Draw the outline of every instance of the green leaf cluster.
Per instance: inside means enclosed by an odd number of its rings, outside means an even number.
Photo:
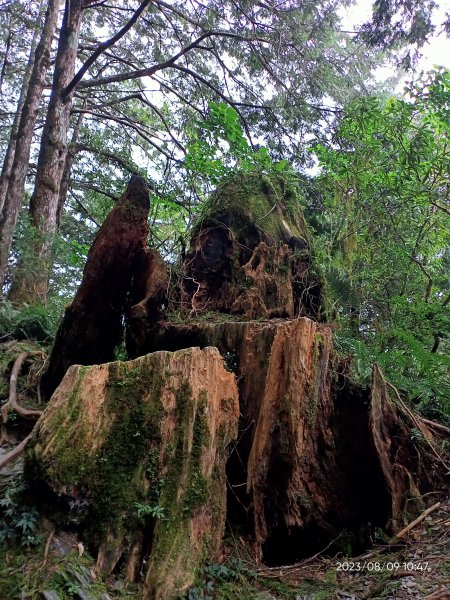
[[[321,212],[316,214],[314,224],[318,234],[322,263],[327,271],[334,315],[342,325],[340,345],[355,350],[354,375],[367,379],[371,362],[378,361],[392,382],[429,412],[441,418],[450,419],[450,334],[450,145],[450,76],[448,71],[437,70],[408,85],[404,98],[373,98],[355,101],[348,106],[334,138],[327,144],[316,144],[314,151],[322,169],[317,181]]]
[[[284,160],[274,163],[271,158],[266,146],[252,147],[249,142],[243,130],[237,111],[229,105],[223,102],[211,102],[209,104],[209,114],[206,120],[197,120],[191,134],[190,140],[187,147],[186,165],[191,172],[193,179],[200,177],[208,181],[209,185],[215,186],[222,180],[237,170],[245,172],[254,171],[267,173],[273,171],[280,173],[290,170],[288,161]]]

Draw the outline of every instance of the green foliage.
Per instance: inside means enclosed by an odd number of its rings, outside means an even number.
[[[53,306],[49,307],[38,304],[33,306],[25,305],[19,309],[15,308],[9,301],[3,300],[0,304],[0,337],[11,337],[17,340],[35,340],[39,342],[48,342],[54,336],[57,326],[59,316],[55,311]]]
[[[372,6],[372,20],[361,27],[360,37],[369,45],[385,49],[391,46],[398,50],[403,49],[398,58],[403,67],[409,68],[414,60],[419,56],[417,49],[425,44],[434,31],[436,26],[433,22],[433,12],[437,5],[433,0],[410,0],[406,3],[402,0],[375,0]]]
[[[258,592],[255,583],[257,576],[255,572],[248,569],[240,559],[233,558],[224,564],[207,564],[201,571],[199,578],[199,584],[190,588],[184,598],[186,600],[214,600],[220,598],[232,600],[245,597],[250,598],[254,597]]]
[[[245,135],[236,110],[224,102],[218,103],[210,101],[209,106],[209,115],[207,120],[197,120],[193,129],[186,159],[187,166],[192,172],[194,178],[200,176],[205,178],[211,186],[215,186],[223,179],[239,170],[243,172],[253,171],[263,173],[281,173],[288,172],[293,173],[292,169],[286,159],[273,163],[266,147],[262,146],[257,149],[251,147]]]
[[[386,101],[376,98],[355,101],[347,109],[333,144],[315,146],[315,152],[323,169],[318,181],[321,212],[315,215],[314,225],[319,237],[320,259],[328,274],[329,290],[335,316],[341,324],[341,331],[336,337],[338,349],[354,354],[352,372],[357,379],[367,381],[372,363],[377,361],[393,384],[415,401],[426,414],[442,419],[450,419],[450,357],[450,281],[448,277],[450,246],[450,206],[449,201],[450,153],[447,142],[450,131],[450,74],[440,69],[409,85],[406,99],[391,98]]]
[[[28,501],[26,496],[27,488],[21,477],[17,476],[2,482],[0,493],[0,545],[10,546],[13,544],[18,544],[25,548],[36,546],[40,541],[40,537],[37,532],[39,519],[37,511]]]
[[[16,545],[7,547],[0,544],[0,598],[7,599],[25,598],[32,600],[42,599],[44,591],[53,592],[61,600],[70,600],[74,598],[89,598],[95,600],[106,597],[118,600],[132,600],[138,597],[137,586],[129,584],[126,588],[117,589],[112,581],[105,582],[99,576],[94,580],[91,574],[95,566],[95,562],[86,551],[80,557],[78,550],[73,550],[62,556],[50,550],[45,565],[42,559],[44,552],[45,540],[48,536],[48,530],[41,537],[39,546],[31,548],[24,548]]]
[[[136,509],[136,513],[138,518],[143,521],[147,515],[155,519],[164,520],[165,518],[165,511],[164,507],[159,505],[155,505],[143,504],[138,502],[134,502],[133,505]]]

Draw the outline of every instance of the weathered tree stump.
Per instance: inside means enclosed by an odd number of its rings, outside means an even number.
[[[133,175],[125,192],[102,224],[89,252],[81,284],[71,305],[67,308],[57,333],[48,368],[41,381],[41,390],[43,398],[48,400],[62,379],[69,366],[73,364],[89,365],[103,363],[114,359],[114,351],[121,339],[123,331],[123,321],[131,285],[137,267],[141,267],[147,244],[148,228],[147,222],[149,207],[149,191],[143,179]]]
[[[193,311],[217,311],[229,314],[242,315],[245,319],[282,317],[289,318],[308,315],[318,319],[322,311],[322,282],[313,268],[313,262],[300,202],[295,188],[281,177],[275,178],[257,174],[248,174],[235,177],[221,185],[207,203],[192,233],[191,244],[184,263],[181,294],[181,306]]]
[[[410,429],[417,427],[402,407],[392,399],[393,393],[376,368],[371,388],[357,387],[339,373],[339,364],[333,352],[331,328],[308,319],[231,322],[216,315],[218,322],[161,323],[153,332],[153,351],[162,348],[173,351],[188,346],[217,346],[228,367],[235,372],[239,383],[240,418],[238,439],[227,465],[229,489],[228,520],[232,525],[244,526],[255,544],[255,550],[260,559],[275,564],[289,563],[323,549],[345,529],[349,544],[356,550],[369,546],[374,528],[383,529],[392,534],[405,523],[409,515],[422,508],[421,495],[441,486],[445,470],[432,455],[431,447],[418,453],[411,438]]]
[[[70,368],[41,418],[27,456],[26,471],[28,479],[38,490],[44,504],[64,513],[61,525],[76,524],[91,548],[98,551],[97,568],[103,574],[111,573],[120,560],[126,564],[127,579],[134,581],[143,567],[145,574],[145,598],[156,600],[173,600],[194,581],[195,569],[206,557],[212,559],[219,554],[225,524],[226,508],[225,469],[230,441],[236,438],[238,415],[238,397],[234,375],[224,369],[222,359],[215,348],[198,349],[192,348],[173,353],[159,352],[129,362],[87,367],[74,366]]]
[[[177,289],[166,296],[167,270],[161,259],[152,250],[143,250],[143,238],[136,239],[133,263],[120,244],[117,257],[135,269],[133,283],[123,275],[116,312],[127,315],[127,350],[136,361],[70,369],[42,417],[28,459],[28,478],[37,486],[47,485],[49,499],[66,498],[82,536],[98,550],[98,570],[109,574],[120,560],[126,562],[129,580],[135,579],[144,556],[149,556],[145,581],[145,599],[171,599],[192,582],[194,569],[217,554],[225,518],[225,494],[228,487],[227,520],[231,527],[240,526],[252,541],[258,558],[272,564],[288,563],[328,547],[345,532],[345,544],[356,551],[369,544],[374,527],[394,534],[422,504],[422,495],[443,485],[447,464],[427,425],[409,410],[375,365],[371,386],[361,387],[350,382],[333,350],[332,329],[324,323],[324,301],[296,191],[282,179],[250,174],[225,182],[211,198],[195,228]],[[54,352],[62,352],[63,361],[53,359],[59,374],[78,354],[86,362],[99,358],[69,347],[75,333],[69,320],[60,328]],[[90,287],[83,282],[73,308],[78,323],[83,323],[82,307],[96,301],[96,285],[89,274]],[[238,416],[233,375],[222,370],[220,355],[237,379],[239,394],[238,436],[227,461],[226,445],[235,438]],[[93,330],[100,336],[110,321],[98,321]],[[100,256],[100,241],[96,240],[90,256]],[[142,523],[133,509],[152,515]],[[412,440],[411,427],[419,431],[423,440]],[[126,287],[131,310],[124,309]],[[111,282],[109,271],[98,279]],[[92,272],[93,258],[85,274]],[[171,300],[163,314],[161,306]],[[108,235],[105,247],[113,242]]]

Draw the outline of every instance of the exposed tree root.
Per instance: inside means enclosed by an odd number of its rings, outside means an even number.
[[[5,433],[6,429],[5,426],[7,423],[10,410],[12,410],[25,419],[39,419],[43,411],[34,409],[28,409],[19,405],[17,401],[17,382],[20,371],[25,360],[31,355],[39,354],[45,356],[42,351],[37,351],[33,352],[23,351],[17,357],[14,363],[10,378],[9,393],[8,401],[1,407],[2,425],[2,431],[0,439],[0,445],[9,441]],[[1,458],[0,459],[0,470],[21,455],[32,437],[31,432],[24,440]]]
[[[14,448],[0,459],[0,469],[4,468],[7,464],[21,455],[26,447],[26,446],[33,436],[31,432],[19,445]]]
[[[42,411],[33,409],[27,409],[19,405],[17,401],[17,381],[19,373],[23,363],[30,354],[30,352],[21,352],[16,359],[12,371],[10,379],[9,396],[8,400],[1,409],[2,421],[5,425],[8,420],[9,409],[14,410],[19,415],[26,419],[33,419],[38,418],[42,415]]]

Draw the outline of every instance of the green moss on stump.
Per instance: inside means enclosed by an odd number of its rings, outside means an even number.
[[[288,181],[282,175],[274,176],[263,175],[256,173],[243,173],[234,176],[228,180],[224,181],[206,203],[199,221],[194,228],[193,237],[210,221],[224,222],[224,218],[230,228],[240,233],[244,236],[253,234],[255,227],[268,238],[277,241],[285,241],[286,231],[281,222],[280,215],[288,220],[288,224],[293,236],[306,237],[307,226],[304,218],[298,189],[293,183]]]
[[[225,517],[225,475],[226,447],[238,422],[228,426],[228,435],[218,436],[209,428],[223,425],[223,419],[215,425],[215,408],[209,416],[208,383],[194,395],[188,376],[197,382],[195,355],[202,355],[198,377],[211,368],[208,354],[219,356],[216,349],[183,349],[177,353],[159,352],[125,363],[118,362],[94,367],[72,367],[68,377],[68,389],[56,393],[26,457],[28,477],[37,485],[44,481],[56,496],[67,498],[78,514],[76,520],[91,548],[105,546],[110,538],[121,544],[126,555],[126,546],[134,531],[144,529],[153,539],[145,541],[151,548],[152,573],[167,570],[169,561],[176,562],[182,578],[186,579],[187,565],[192,571],[199,565],[199,557],[210,553],[212,541],[220,540]],[[200,510],[213,516],[204,536],[200,530],[197,549],[192,548],[193,522]],[[148,515],[146,524],[138,513],[136,504],[159,509],[160,519]],[[211,437],[217,440],[213,466],[208,463]],[[233,378],[218,362],[218,366],[233,388],[237,402],[237,392]],[[233,415],[233,411],[218,398],[218,410],[225,415]],[[222,465],[222,469],[213,469],[216,464]]]

